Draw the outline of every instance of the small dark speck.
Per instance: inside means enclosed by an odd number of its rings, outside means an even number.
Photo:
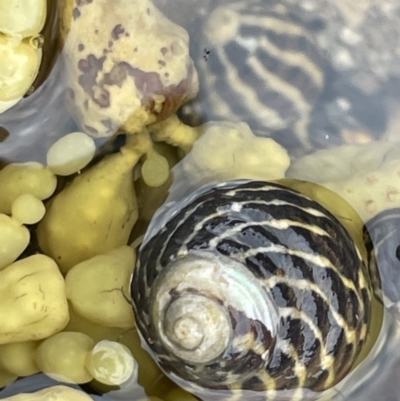
[[[108,47],[112,47],[113,45],[113,41],[110,40],[108,43]]]
[[[150,8],[147,8],[147,14],[150,15],[151,15],[151,11]]]
[[[84,46],[83,44],[79,44],[78,47],[78,51],[83,51],[85,47]]]
[[[80,17],[81,14],[78,8],[76,6],[73,10],[73,19],[75,20]]]
[[[93,32],[96,34],[98,34],[98,29],[97,29]]]
[[[90,133],[95,134],[93,135],[98,135],[98,131],[94,128],[90,126],[86,125],[85,124],[84,129]]]
[[[70,100],[74,100],[75,98],[75,94],[73,90],[71,89],[73,88],[67,88],[66,90],[66,94],[67,98],[72,99]]]
[[[161,60],[158,60],[158,63],[159,65],[164,67],[166,65],[165,61]]]
[[[113,129],[114,128],[112,123],[111,119],[105,119],[107,120],[102,120],[101,122],[105,127],[109,129]]]
[[[160,50],[163,56],[165,56],[168,52],[168,48],[166,47],[162,47]]]
[[[135,49],[134,47],[134,52],[137,52],[138,50],[137,46]]]
[[[111,33],[111,35],[112,39],[117,40],[118,40],[121,35],[125,33],[125,30],[121,24],[117,24],[113,29]]]
[[[206,48],[204,48],[204,53],[203,57],[205,61],[207,61],[209,56],[211,52],[212,51]]]
[[[127,31],[125,34],[125,37],[129,37],[130,35]]]
[[[167,72],[163,75],[168,78],[169,77],[169,73]]]

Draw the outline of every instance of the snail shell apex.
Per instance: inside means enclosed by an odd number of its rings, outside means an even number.
[[[207,187],[176,205],[167,222],[158,230],[151,229],[141,248],[131,285],[132,300],[138,328],[161,367],[170,376],[207,389],[277,390],[305,388],[318,391],[331,387],[347,374],[357,357],[366,339],[370,316],[371,293],[367,270],[351,237],[335,217],[319,204],[291,189],[274,183],[254,181],[232,181],[221,185]],[[217,314],[221,313],[219,323],[218,345],[204,352],[195,351],[204,344],[207,334],[207,318],[203,312],[196,313],[196,306],[202,298],[208,298],[202,307],[207,311],[209,301]],[[195,333],[195,338],[190,341],[188,332]]]
[[[246,311],[246,315],[254,321],[261,321],[266,330],[263,334],[265,344],[255,342],[256,352],[265,355],[260,362],[265,361],[265,356],[272,347],[278,324],[278,317],[272,302],[264,292],[258,281],[240,262],[222,255],[217,255],[210,252],[194,251],[184,256],[180,256],[164,270],[153,287],[151,295],[153,320],[157,322],[157,332],[164,344],[177,355],[188,362],[203,363],[209,363],[222,354],[232,339],[234,332],[229,314],[229,308]],[[236,348],[240,349],[240,345],[236,338]],[[272,339],[268,344],[267,338]]]

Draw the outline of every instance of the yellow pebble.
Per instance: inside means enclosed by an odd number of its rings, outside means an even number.
[[[160,155],[156,151],[151,151],[147,154],[147,158],[142,166],[141,171],[142,177],[144,181],[148,186],[153,187],[158,187],[164,184],[168,180],[169,174],[169,164],[166,158]]]
[[[39,344],[39,341],[27,341],[25,342],[20,342],[0,345],[0,365],[2,369],[14,375],[23,377],[32,375],[39,372],[36,362],[36,350]]]
[[[43,217],[46,211],[45,207],[42,201],[30,194],[21,195],[13,202],[11,211],[12,217],[18,220],[23,224],[35,224],[40,221]]]
[[[0,388],[4,387],[14,382],[18,377],[17,375],[11,373],[6,371],[0,370]]]
[[[19,36],[24,38],[29,36],[33,36],[40,32],[44,25],[46,17],[46,0],[1,0],[0,26],[0,30],[5,33],[11,36]]]
[[[24,194],[30,194],[41,200],[46,199],[52,195],[56,188],[57,183],[57,179],[53,172],[39,163],[35,162],[30,162],[28,163],[13,163],[6,166],[0,171],[0,213],[10,214],[12,205],[16,198]]]
[[[92,380],[92,376],[85,365],[87,355],[94,347],[94,341],[88,336],[82,333],[74,332],[60,332],[44,340],[37,350],[36,358],[39,369],[50,377],[63,382],[80,384],[88,382]]]
[[[76,265],[67,273],[65,281],[67,297],[71,303],[74,311],[83,317],[95,323],[112,327],[121,327],[128,328],[134,326],[134,318],[132,308],[129,300],[129,281],[132,274],[135,262],[135,254],[132,248],[128,246],[124,246],[113,250],[103,255],[99,255],[89,259]]]
[[[18,221],[4,214],[0,214],[0,270],[14,262],[26,248],[30,240],[30,235],[29,230]]]

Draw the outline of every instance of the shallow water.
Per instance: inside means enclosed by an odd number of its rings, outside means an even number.
[[[293,160],[316,151],[348,144],[360,146],[366,143],[389,141],[395,147],[400,141],[400,28],[400,5],[394,0],[365,0],[353,6],[342,0],[288,0],[285,7],[277,1],[204,1],[200,7],[190,0],[154,0],[155,4],[171,19],[188,30],[191,40],[191,55],[199,72],[200,92],[198,97],[181,108],[178,114],[187,124],[195,126],[214,120],[227,120],[231,122],[246,122],[257,135],[272,138],[285,147]],[[10,162],[45,161],[48,148],[60,137],[79,128],[68,112],[66,105],[66,74],[60,56],[49,77],[39,89],[0,116],[0,127],[10,134],[0,143],[0,158]],[[321,400],[342,401],[399,401],[400,355],[397,351],[400,340],[400,325],[391,313],[385,310],[383,328],[371,352],[352,373],[332,389],[321,395]],[[197,159],[193,162],[189,157],[173,169],[174,180],[165,204],[150,226],[148,236],[163,226],[178,200],[189,197],[200,186],[206,183],[234,178],[205,168]],[[136,384],[92,399],[140,401],[148,394],[160,397],[176,387],[159,374],[159,387],[148,385],[146,390]],[[0,398],[49,386],[52,382],[42,375],[18,381],[0,392]],[[335,155],[329,169],[342,162],[350,177],[352,172],[344,153]],[[213,153],[214,158],[227,158],[222,146]],[[249,161],[245,142],[237,155]],[[291,171],[291,177],[309,179],[301,172]],[[101,146],[107,139],[97,139],[98,152],[104,152]],[[167,194],[161,191],[156,197],[159,205]],[[396,200],[389,205],[400,208],[400,200]],[[268,166],[269,160],[261,160],[260,166]],[[357,155],[362,165],[362,149]],[[319,177],[319,171],[312,171],[312,176]],[[377,169],[381,167],[380,158],[376,163]],[[267,18],[272,15],[276,20],[271,22]],[[363,156],[372,156],[369,149]],[[307,28],[304,32],[297,29],[302,26]],[[217,5],[223,10],[216,14]],[[394,182],[395,189],[400,191],[400,187]],[[303,65],[309,66],[305,73]]]

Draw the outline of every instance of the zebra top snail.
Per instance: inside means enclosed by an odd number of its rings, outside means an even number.
[[[332,387],[353,368],[362,349],[366,346],[371,318],[371,289],[369,276],[358,241],[353,240],[345,226],[345,219],[341,222],[323,206],[299,192],[277,183],[245,180],[234,180],[216,185],[206,186],[184,200],[175,204],[156,226],[150,226],[141,248],[131,284],[131,293],[138,329],[151,352],[164,371],[175,381],[206,400],[222,395],[233,399],[271,400],[276,399],[294,400]]]
[[[292,153],[307,152],[315,148],[337,146],[344,142],[368,141],[383,133],[386,123],[386,111],[382,95],[379,90],[368,95],[351,83],[346,74],[336,70],[322,43],[330,40],[332,33],[324,32],[326,21],[316,15],[314,19],[306,18],[299,12],[298,2],[289,1],[237,0],[218,0],[213,2],[208,12],[192,29],[193,53],[200,79],[200,93],[196,99],[183,106],[179,116],[186,122],[193,125],[210,120],[246,121],[254,133],[260,136],[270,136]],[[333,1],[330,6],[334,15],[335,6]]]

